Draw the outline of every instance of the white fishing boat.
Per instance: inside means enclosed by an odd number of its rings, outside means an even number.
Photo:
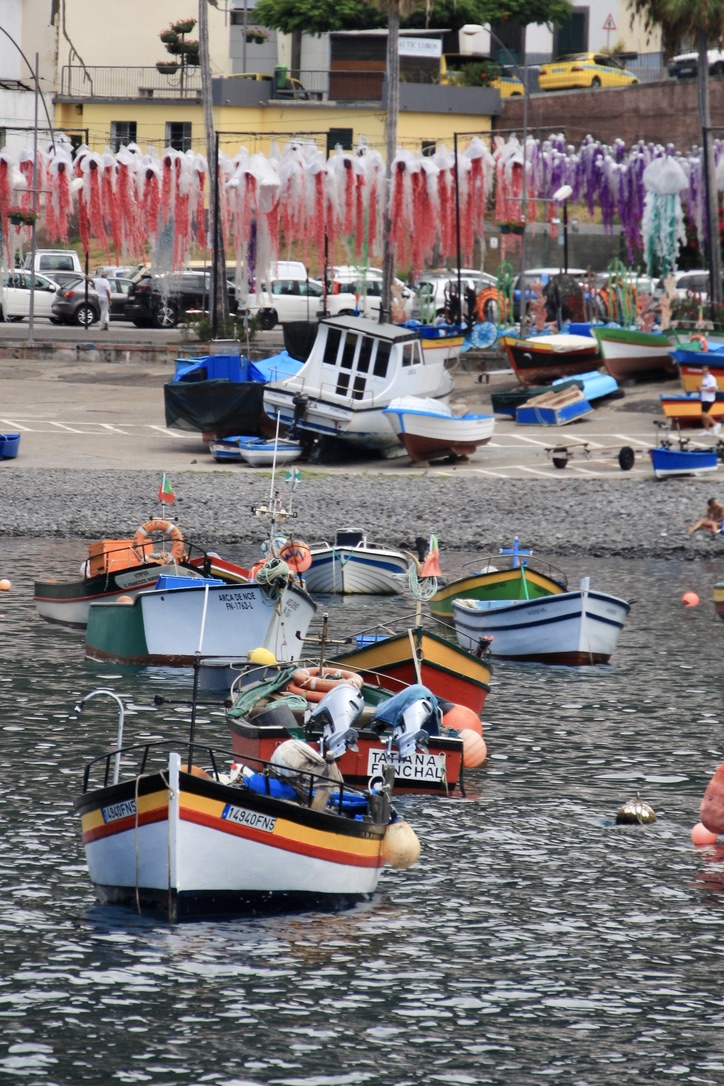
[[[264,410],[294,433],[304,432],[316,436],[321,442],[329,439],[335,448],[346,445],[356,452],[385,453],[400,447],[383,411],[395,399],[407,396],[419,396],[444,402],[454,388],[451,367],[458,358],[461,336],[430,338],[417,329],[354,317],[336,317],[320,321],[316,339],[308,359],[298,374],[286,380],[266,385],[264,395]]]
[[[353,528],[337,531],[333,543],[317,542],[310,544],[311,565],[305,572],[305,582],[308,592],[323,594],[372,594],[389,595],[402,593],[406,583],[406,575],[412,561],[410,554],[369,542],[364,531]]]
[[[456,416],[449,406],[437,400],[418,397],[405,397],[393,400],[383,412],[390,425],[412,460],[424,462],[445,457],[468,457],[479,447],[490,442],[495,427],[495,415],[468,413]]]
[[[476,652],[481,644],[492,638],[486,648],[494,658],[579,666],[608,662],[615,649],[631,605],[621,598],[591,590],[589,578],[582,578],[580,590],[550,595],[527,601],[464,599],[454,599],[452,605],[454,625],[459,643],[471,652]]]
[[[281,438],[275,440],[258,436],[234,435],[209,444],[209,450],[213,459],[219,462],[245,462],[254,467],[273,466],[283,466],[296,461],[302,456],[303,448],[299,442]]]

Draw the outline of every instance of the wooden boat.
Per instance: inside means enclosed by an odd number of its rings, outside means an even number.
[[[591,330],[599,345],[604,365],[608,373],[618,381],[656,374],[671,376],[676,374],[676,363],[671,353],[672,348],[676,342],[676,335],[673,331],[656,333],[627,328],[606,326],[593,326]]]
[[[480,716],[489,690],[491,669],[486,661],[464,650],[445,638],[418,625],[398,634],[378,627],[357,636],[357,646],[354,650],[335,655],[330,662],[346,669],[375,673],[385,678],[409,684],[422,683],[438,697],[471,709]]]
[[[100,903],[127,905],[139,912],[158,911],[173,922],[216,915],[240,915],[265,909],[338,905],[366,899],[375,891],[385,861],[402,868],[412,865],[419,854],[419,843],[410,827],[399,819],[391,803],[389,768],[375,793],[356,791],[345,784],[335,766],[306,744],[291,739],[277,749],[271,761],[238,763],[233,753],[194,742],[194,726],[186,749],[175,740],[153,741],[122,747],[122,707],[117,748],[86,764],[81,791],[75,801],[90,878]]]
[[[679,339],[672,351],[672,355],[677,365],[680,381],[686,393],[699,393],[703,366],[707,365],[719,384],[719,388],[724,388],[724,343],[708,339],[703,335],[687,340]]]
[[[714,589],[713,596],[715,611],[716,615],[721,619],[724,620],[724,583],[719,583],[715,584]]]
[[[7,433],[5,434],[0,434],[0,459],[13,459],[18,456],[20,443],[20,433]]]
[[[318,457],[339,455],[340,449],[360,453],[384,454],[399,448],[399,443],[383,412],[393,399],[411,395],[444,401],[454,387],[450,365],[458,356],[462,337],[440,337],[428,340],[416,329],[355,317],[335,317],[321,320],[314,346],[306,362],[297,375],[281,382],[273,382],[264,387],[264,407],[267,414],[297,434],[302,433],[318,438]]]
[[[81,577],[68,582],[54,580],[34,581],[34,600],[38,615],[46,621],[79,629],[86,628],[90,604],[100,602],[114,603],[122,596],[134,598],[141,591],[154,587],[160,574],[174,572],[189,577],[212,576],[231,584],[247,582],[249,570],[184,540],[179,526],[166,519],[156,519],[143,523],[131,539],[103,539],[89,544],[87,558],[81,568]]]
[[[86,631],[86,656],[92,659],[135,665],[190,666],[199,657],[244,657],[255,648],[265,648],[279,660],[294,660],[300,658],[303,640],[317,606],[304,589],[289,580],[287,565],[274,558],[262,567],[253,582],[231,586],[215,578],[187,578],[161,574],[154,588],[141,591],[134,599],[90,604]]]
[[[522,338],[511,335],[501,337],[500,342],[505,349],[513,369],[519,381],[526,386],[546,384],[556,378],[567,377],[588,372],[600,362],[600,354],[597,340],[593,336],[562,333],[539,335]]]
[[[667,448],[659,446],[648,450],[651,460],[654,474],[657,479],[681,475],[699,475],[717,470],[719,461],[716,447],[709,450],[692,450],[684,448]]]
[[[553,594],[528,601],[488,601],[472,599],[453,599],[453,619],[459,643],[470,652],[477,652],[482,644],[487,646],[492,658],[578,666],[609,662],[631,606],[626,601],[614,596],[591,590],[589,578],[583,578],[580,590]]]
[[[531,399],[516,409],[516,422],[520,425],[534,425],[557,426],[565,425],[591,413],[593,408],[580,389],[572,388],[560,392],[552,390]]]
[[[258,678],[259,668],[238,676],[231,688],[226,716],[233,749],[237,757],[270,760],[278,746],[294,736],[316,745],[322,754],[331,749],[346,783],[364,787],[387,763],[395,765],[394,793],[452,795],[462,784],[464,742],[456,733],[442,734],[446,709],[425,686],[408,687],[373,673],[355,672],[330,666],[324,669],[313,667],[303,672],[325,673],[328,691],[322,695],[305,687],[301,697],[294,679],[300,669],[287,668],[265,669],[263,678]],[[423,742],[413,750],[405,748],[405,713],[395,711],[393,698],[404,695],[406,713],[412,704],[426,703],[419,725],[427,731]],[[357,685],[350,686],[348,680],[359,680]]]
[[[583,383],[581,378],[563,378],[549,385],[543,385],[534,387],[519,385],[513,388],[491,393],[491,405],[495,414],[500,414],[515,419],[517,408],[528,402],[533,397],[547,393],[555,386],[560,392],[570,388],[578,388],[583,390]]]
[[[237,435],[227,437],[219,441],[210,442],[209,450],[213,459],[220,462],[246,462],[255,467],[278,465],[282,466],[294,462],[300,458],[303,452],[303,446],[298,442],[281,438],[276,440],[252,435]]]
[[[285,351],[266,359],[253,362],[240,355],[211,355],[193,359],[177,359],[175,376],[163,386],[166,427],[201,432],[206,441],[216,441],[224,437],[241,433],[273,436],[274,428],[263,408],[264,388],[269,381],[282,379],[298,372],[302,364]]]
[[[495,603],[511,600],[528,600],[565,592],[568,584],[565,574],[548,563],[532,557],[534,552],[520,548],[517,536],[511,548],[503,548],[498,552],[482,559],[459,577],[441,586],[429,600],[429,611],[435,619],[449,625],[452,621],[454,599],[461,598]]]
[[[425,462],[443,457],[468,457],[479,447],[488,443],[492,438],[495,422],[494,415],[468,413],[456,416],[449,407],[437,401],[418,397],[405,397],[393,400],[383,412],[412,460]]]
[[[305,584],[308,592],[318,594],[370,594],[389,595],[400,594],[404,591],[406,574],[413,559],[410,554],[369,542],[363,529],[348,528],[336,532],[334,543],[316,542],[309,545],[311,565],[305,572]]]
[[[660,394],[660,402],[665,417],[676,423],[678,427],[691,428],[702,428],[701,395],[697,392],[686,394]],[[724,391],[716,394],[716,399],[709,413],[712,418],[719,422],[724,421]]]

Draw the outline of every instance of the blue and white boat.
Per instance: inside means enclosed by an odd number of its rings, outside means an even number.
[[[678,448],[668,448],[660,446],[649,450],[655,477],[659,479],[672,476],[689,475],[699,475],[717,470],[719,461],[716,448],[704,450],[693,450]]]
[[[13,459],[17,457],[19,451],[20,439],[20,433],[13,434],[8,433],[6,434],[0,434],[0,459]]]
[[[410,457],[413,461],[426,462],[444,457],[469,457],[478,447],[489,443],[493,435],[495,420],[494,415],[483,413],[468,413],[456,416],[448,406],[436,400],[411,396],[393,400],[383,412]]]
[[[293,462],[300,458],[304,449],[300,442],[284,439],[271,440],[263,437],[251,435],[235,435],[209,444],[209,450],[213,459],[219,462],[246,462],[253,466],[282,466]]]
[[[336,531],[334,543],[318,542],[309,545],[312,563],[305,573],[305,587],[311,594],[373,594],[386,595],[401,594],[407,582],[408,570],[414,559],[409,554],[369,542],[364,532],[355,528]]]

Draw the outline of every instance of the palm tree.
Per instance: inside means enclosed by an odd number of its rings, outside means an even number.
[[[637,16],[642,19],[646,30],[650,32],[656,27],[661,28],[662,46],[665,57],[676,52],[683,41],[695,41],[698,54],[697,89],[698,113],[702,136],[702,147],[704,154],[704,175],[706,195],[706,215],[710,280],[710,301],[713,309],[722,302],[721,259],[721,247],[714,158],[711,134],[708,52],[710,42],[721,42],[724,38],[724,0],[627,0],[633,19]]]

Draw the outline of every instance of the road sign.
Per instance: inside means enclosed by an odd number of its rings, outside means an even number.
[[[613,15],[609,14],[606,19],[603,25],[603,30],[608,31],[616,31],[616,24]]]

